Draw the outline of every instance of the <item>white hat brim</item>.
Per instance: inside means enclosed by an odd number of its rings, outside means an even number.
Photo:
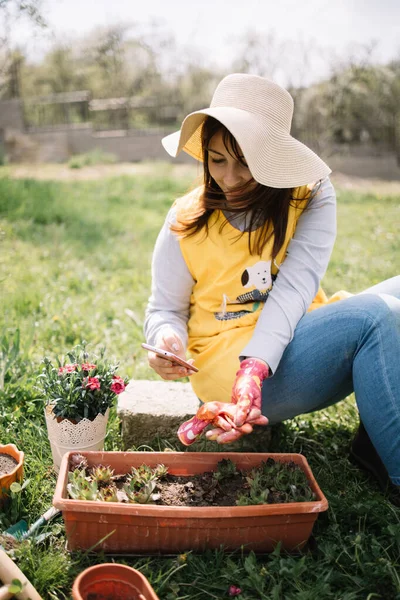
[[[232,133],[239,145],[246,160],[253,178],[258,182],[266,186],[278,188],[289,188],[296,187],[310,183],[326,177],[331,171],[328,165],[309,148],[293,137],[284,129],[271,122],[270,126],[257,115],[244,110],[232,107],[212,107],[189,114],[185,119],[180,130],[163,138],[162,143],[165,149],[171,156],[176,157],[182,150],[197,160],[203,161],[201,142],[201,129],[206,116],[211,116],[218,120]]]

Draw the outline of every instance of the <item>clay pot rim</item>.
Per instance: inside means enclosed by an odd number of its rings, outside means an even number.
[[[85,585],[84,581],[87,577],[89,578],[95,576],[100,579],[103,573],[105,574],[111,571],[115,577],[127,575],[127,579],[131,579],[133,584],[135,579],[140,581],[144,587],[148,600],[154,600],[158,599],[154,591],[146,577],[138,570],[130,566],[117,563],[101,563],[87,568],[79,574],[73,582],[72,595],[75,600],[81,599],[82,597],[80,588]]]
[[[303,502],[294,502],[258,505],[234,506],[210,506],[202,507],[180,506],[169,506],[149,504],[133,504],[117,502],[95,502],[82,500],[70,499],[66,491],[69,456],[77,452],[73,451],[65,454],[62,460],[58,479],[53,499],[53,505],[60,510],[72,513],[82,511],[86,512],[110,514],[130,515],[134,512],[144,517],[176,517],[215,520],[219,518],[275,515],[320,513],[328,510],[328,501],[320,488],[304,455],[297,453],[251,453],[251,458],[264,460],[270,457],[283,460],[294,460],[306,473],[309,483],[316,495],[316,500]],[[83,451],[82,454],[87,457],[92,457],[99,462],[104,463],[112,456],[117,459],[124,456],[138,457],[145,464],[147,457],[153,465],[163,462],[168,465],[171,458],[182,458],[184,462],[194,460],[198,457],[202,459],[205,453],[209,457],[222,458],[229,458],[234,461],[246,456],[246,453],[223,452],[208,453],[184,452],[135,452],[113,451]],[[174,465],[170,465],[172,474],[182,474],[174,472]]]
[[[0,444],[0,453],[5,454],[13,458],[18,461],[16,466],[11,471],[0,476],[0,481],[5,477],[9,478],[16,474],[19,468],[20,469],[24,462],[24,452],[18,449],[15,444],[10,443],[5,445]],[[8,452],[8,450],[12,450],[15,454]]]

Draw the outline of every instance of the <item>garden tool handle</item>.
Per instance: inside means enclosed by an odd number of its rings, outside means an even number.
[[[17,579],[23,584],[23,590],[14,596],[19,600],[43,600],[33,586],[14,562],[6,553],[5,551],[0,548],[0,580],[6,585],[11,583],[13,579]],[[8,596],[4,596],[4,598],[8,598]]]
[[[45,512],[38,520],[34,522],[30,528],[19,538],[23,540],[29,537],[38,530],[41,526],[45,524],[58,514],[61,512],[53,506]]]

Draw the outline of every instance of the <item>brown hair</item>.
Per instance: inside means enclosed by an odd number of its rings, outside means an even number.
[[[206,236],[208,232],[208,221],[214,210],[227,210],[238,215],[251,215],[245,232],[238,232],[238,238],[248,232],[249,253],[260,255],[267,242],[274,236],[272,258],[276,257],[284,242],[287,228],[289,208],[293,202],[298,202],[293,196],[293,188],[271,188],[250,180],[251,190],[248,184],[239,189],[241,193],[227,203],[223,192],[211,176],[208,167],[208,148],[210,140],[217,132],[222,131],[224,145],[227,150],[236,160],[245,165],[244,158],[236,140],[229,130],[217,120],[211,117],[206,117],[202,129],[202,143],[204,175],[204,190],[200,198],[198,208],[189,218],[171,226],[171,230],[184,237],[189,237],[204,229]],[[226,224],[226,220],[221,226],[221,231]],[[250,235],[254,229],[255,236]]]

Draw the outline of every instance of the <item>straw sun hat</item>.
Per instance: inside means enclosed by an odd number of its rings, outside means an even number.
[[[275,83],[265,78],[247,74],[231,74],[224,78],[217,87],[213,96],[210,107],[189,114],[183,121],[181,130],[162,139],[162,143],[167,152],[175,158],[182,150],[198,160],[203,160],[201,141],[202,125],[207,115],[213,117],[222,123],[233,135],[241,148],[253,177],[257,182],[266,186],[278,188],[291,188],[311,183],[328,175],[332,170],[313,151],[290,135],[290,130],[294,104],[291,94]]]

